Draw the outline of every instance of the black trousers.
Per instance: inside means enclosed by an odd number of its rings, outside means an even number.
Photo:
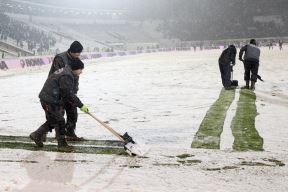
[[[47,130],[52,131],[55,127],[56,134],[56,138],[58,139],[65,138],[65,122],[64,113],[64,109],[62,105],[49,104],[41,101],[42,108],[44,109],[46,117],[46,121],[42,126],[48,127],[47,128]]]
[[[221,75],[222,83],[224,87],[228,87],[231,86],[231,68],[230,63],[219,63],[219,67]]]
[[[76,107],[69,103],[65,103],[64,106],[64,107],[66,114],[67,118],[66,127],[66,132],[67,130],[66,134],[70,136],[74,136],[75,133],[76,125],[78,118],[78,114],[77,107]]]
[[[258,71],[259,67],[259,62],[253,61],[244,61],[244,70],[245,68],[244,79],[246,81],[250,81],[250,80],[254,82],[257,82]]]

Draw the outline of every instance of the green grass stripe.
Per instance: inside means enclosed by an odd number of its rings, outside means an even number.
[[[126,155],[124,148],[116,147],[102,147],[84,146],[74,146],[74,153],[78,153],[95,154],[111,154],[122,155]],[[50,144],[46,145],[42,148],[37,148],[35,144],[31,143],[8,142],[0,142],[0,148],[5,149],[18,149],[34,151],[38,151],[57,152],[57,146],[55,145]]]
[[[235,97],[235,90],[226,90],[223,88],[221,92],[217,101],[211,106],[199,127],[199,129],[195,135],[191,146],[193,148],[219,149],[220,149],[220,137],[223,130],[223,127],[226,116],[227,111],[229,108]]]
[[[256,128],[255,127],[255,119],[257,115],[257,111],[255,101],[256,103],[256,96],[254,92],[250,90],[242,89],[240,92],[240,96],[237,107],[236,114],[233,119],[232,122],[231,129],[232,127],[232,133],[234,137],[233,149],[239,151],[248,151],[246,150],[262,151],[263,149],[263,139],[259,134]]]
[[[91,145],[102,146],[121,147],[123,146],[123,142],[115,140],[88,140],[86,141],[69,141],[67,142],[73,145],[73,144],[82,145]],[[28,142],[35,143],[27,136],[8,136],[0,135],[0,142]],[[57,140],[54,138],[47,138],[47,142],[50,143],[57,143]]]

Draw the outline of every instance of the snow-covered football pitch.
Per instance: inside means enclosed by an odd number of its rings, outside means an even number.
[[[245,90],[223,91],[218,66],[218,60],[221,50],[193,51],[154,53],[123,57],[103,58],[91,61],[85,61],[85,69],[80,78],[80,90],[78,95],[84,103],[88,105],[91,112],[121,133],[128,132],[137,141],[149,147],[149,151],[145,157],[137,158],[123,155],[121,146],[115,141],[102,142],[102,140],[118,140],[89,116],[79,111],[79,119],[77,125],[77,134],[92,141],[76,145],[77,149],[76,153],[56,153],[53,138],[42,151],[35,150],[32,142],[26,137],[46,120],[37,96],[48,76],[49,66],[26,71],[0,71],[0,191],[25,191],[29,192],[59,191],[63,192],[82,191],[94,192],[99,191],[149,191],[234,192],[253,191],[257,192],[288,191],[288,77],[288,47],[284,47],[284,52],[276,49],[270,51],[266,48],[261,48],[262,52],[259,73],[266,82],[257,82],[255,92]],[[234,70],[234,79],[239,80],[240,86],[244,85],[243,75],[244,71],[243,64],[238,60]],[[53,131],[49,135],[52,139],[55,135]]]

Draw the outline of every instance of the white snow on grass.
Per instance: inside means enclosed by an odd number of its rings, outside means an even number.
[[[236,89],[235,92],[235,97],[228,110],[227,113],[224,124],[223,129],[223,131],[221,135],[220,148],[222,150],[232,150],[233,143],[234,141],[234,137],[232,133],[231,124],[234,116],[235,116],[237,108],[237,104],[239,99],[240,94],[238,89]]]

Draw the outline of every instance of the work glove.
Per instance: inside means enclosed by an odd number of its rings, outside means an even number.
[[[82,112],[87,113],[89,112],[89,110],[87,105],[83,105],[80,109]]]
[[[238,59],[243,62],[244,60],[241,58]]]

